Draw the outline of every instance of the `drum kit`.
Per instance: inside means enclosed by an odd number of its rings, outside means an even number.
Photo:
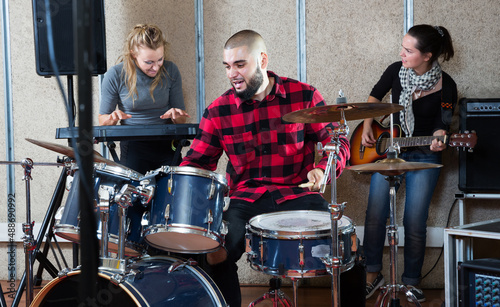
[[[94,152],[93,193],[96,218],[99,222],[97,236],[100,242],[101,264],[98,275],[99,290],[98,298],[108,305],[159,306],[176,306],[184,303],[190,306],[227,306],[221,293],[207,274],[196,266],[196,262],[178,257],[146,255],[148,247],[164,251],[185,254],[200,254],[212,252],[224,245],[224,237],[228,230],[221,216],[229,205],[228,186],[224,177],[216,173],[191,167],[165,166],[142,175]],[[352,221],[343,215],[345,203],[337,204],[336,168],[340,146],[339,138],[348,135],[349,131],[346,121],[375,117],[390,114],[403,109],[399,105],[382,103],[346,103],[311,108],[288,113],[283,118],[286,122],[305,123],[338,122],[338,127],[329,130],[330,142],[324,146],[318,145],[318,152],[328,154],[328,161],[324,178],[320,186],[320,193],[324,193],[327,183],[330,178],[331,198],[328,211],[287,211],[257,215],[249,221],[246,228],[246,241],[247,259],[252,269],[274,276],[292,278],[294,290],[293,306],[297,306],[297,279],[332,275],[331,306],[340,306],[340,274],[352,268],[355,262],[358,241]],[[407,162],[396,158],[392,147],[388,158],[381,162],[348,167],[357,172],[381,172],[390,181],[391,213],[388,234],[391,250],[391,284],[385,287],[377,301],[378,306],[384,306],[390,294],[391,306],[399,306],[397,295],[403,289],[410,298],[411,292],[396,283],[397,229],[395,222],[395,184],[398,176],[404,172],[436,167],[441,165]],[[79,169],[73,160],[66,159],[62,164],[66,176],[73,179],[65,204],[58,208],[51,223],[54,234],[73,243],[80,243],[78,190]],[[30,302],[32,306],[66,306],[77,302],[81,271],[79,267],[60,271],[57,277],[46,285]],[[279,289],[279,284],[272,296],[266,294],[249,305],[253,306],[266,298],[272,298],[274,306],[291,306],[292,302]],[[26,139],[36,145],[74,158],[73,148],[51,143]],[[26,226],[25,246],[35,246],[30,228]],[[27,260],[27,282],[30,289],[33,259]],[[30,163],[23,163],[29,178]],[[31,223],[29,214],[27,224]],[[420,305],[413,296],[415,304]]]

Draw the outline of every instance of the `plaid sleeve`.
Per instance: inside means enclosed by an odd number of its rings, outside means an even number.
[[[180,166],[190,166],[202,168],[214,171],[217,167],[217,163],[223,151],[220,141],[218,130],[210,118],[208,110],[207,108],[200,123],[197,136],[195,138],[189,150],[183,160]]]
[[[328,132],[327,128],[330,128],[332,130],[338,127],[338,123],[334,122],[330,123],[316,123],[307,125],[307,133],[311,139],[312,139],[316,142],[321,142],[322,145],[325,146],[332,140]],[[341,136],[339,139],[340,144],[339,148],[338,161],[336,168],[337,178],[345,168],[347,162],[350,158],[350,145],[348,140],[345,136]],[[318,91],[314,91],[312,99],[312,107],[321,106],[325,105],[325,102],[322,96]],[[325,170],[327,165],[328,155],[326,152],[321,159],[315,167]]]

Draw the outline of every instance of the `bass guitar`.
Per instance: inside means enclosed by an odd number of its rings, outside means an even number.
[[[350,150],[351,154],[350,163],[353,166],[368,163],[372,163],[378,160],[386,158],[388,149],[391,143],[390,137],[391,135],[391,130],[389,126],[385,126],[375,120],[371,123],[376,144],[372,147],[366,147],[361,144],[363,129],[363,121],[358,125],[353,132],[350,142],[351,147]],[[477,137],[475,132],[469,133],[464,133],[440,136],[401,137],[401,128],[397,125],[393,125],[393,138],[394,144],[401,148],[408,147],[427,146],[431,144],[433,139],[437,139],[451,147],[459,147],[473,149],[477,141]]]

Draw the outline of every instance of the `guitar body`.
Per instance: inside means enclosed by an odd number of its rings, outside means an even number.
[[[363,129],[363,121],[358,125],[353,132],[350,140],[351,150],[350,165],[357,165],[376,162],[375,161],[386,158],[387,149],[381,146],[381,140],[386,138],[390,139],[391,130],[389,126],[385,126],[374,119],[372,126],[374,137],[377,141],[374,147],[365,147],[361,144]],[[394,125],[392,130],[395,138],[401,136],[401,130],[398,125]]]

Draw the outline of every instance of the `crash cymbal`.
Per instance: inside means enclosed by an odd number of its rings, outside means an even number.
[[[320,106],[296,111],[284,115],[282,120],[295,123],[311,123],[338,122],[341,118],[341,110],[343,110],[345,115],[345,120],[354,120],[377,117],[397,112],[403,109],[403,107],[397,104],[387,103],[348,103],[346,104],[340,104]]]
[[[44,141],[40,141],[28,138],[26,140],[38,146],[51,150],[72,158],[75,158],[75,154],[73,148],[66,146],[54,143]],[[105,163],[109,165],[118,166],[125,168],[125,167],[111,160],[104,158],[101,154],[94,150],[94,162]]]
[[[435,168],[439,168],[444,165],[438,164],[418,162],[406,162],[405,160],[398,158],[385,158],[387,159],[380,160],[374,163],[370,163],[352,166],[346,168],[358,172],[377,172],[383,175],[390,176],[397,176],[409,171],[414,171]]]

